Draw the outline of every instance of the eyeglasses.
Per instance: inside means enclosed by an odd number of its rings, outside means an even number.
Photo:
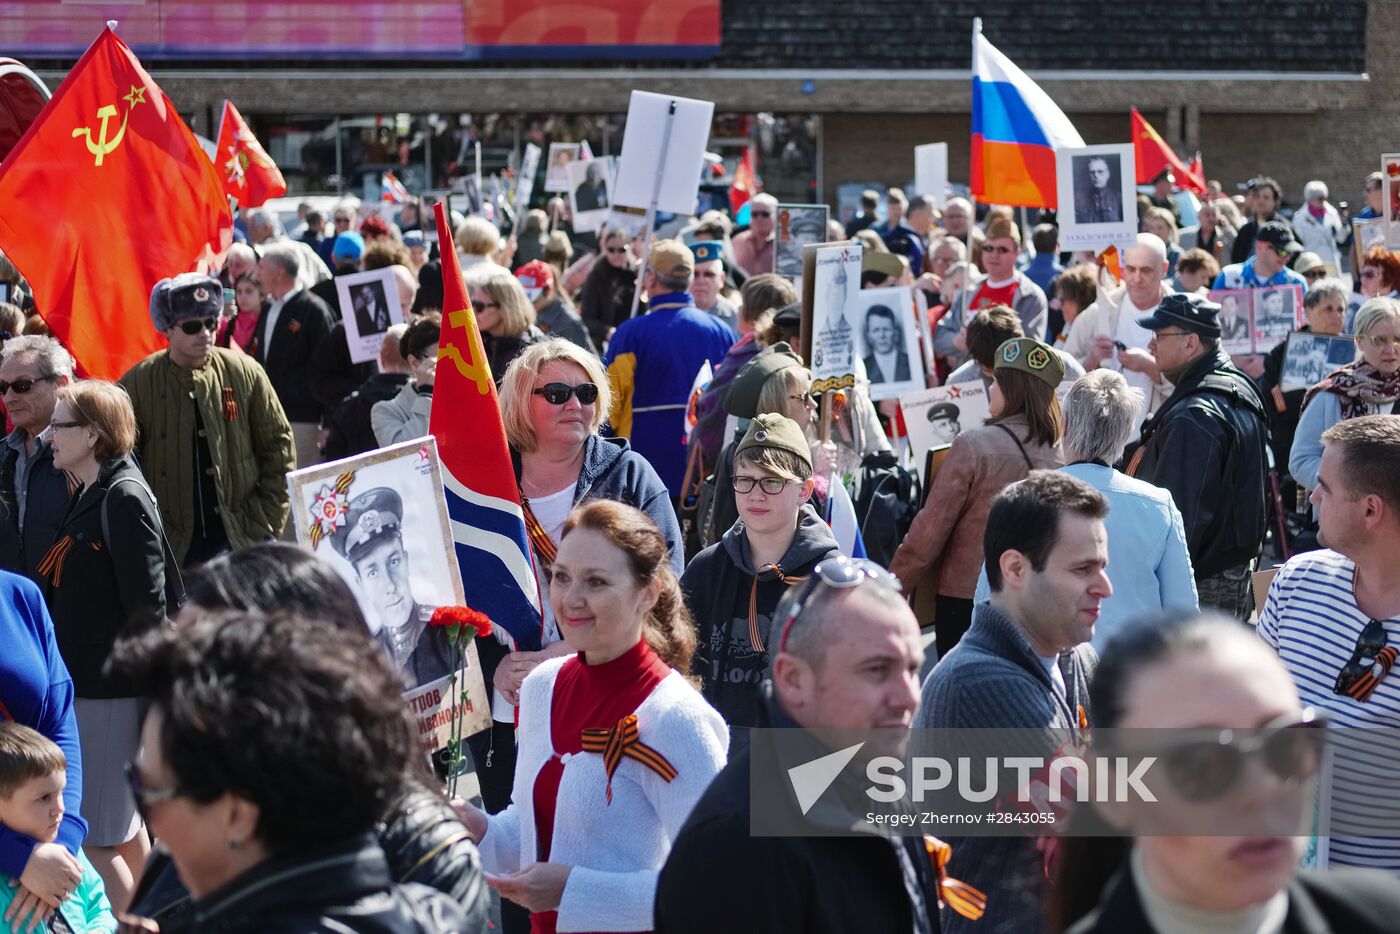
[[[806,406],[817,407],[817,400],[810,394],[792,394],[787,397],[793,401],[802,401]]]
[[[792,599],[783,624],[779,641],[779,652],[784,652],[790,633],[819,586],[841,590],[852,589],[860,586],[868,580],[897,592],[902,592],[902,587],[897,579],[884,568],[871,561],[840,556],[824,560],[815,566],[812,573]]]
[[[1388,638],[1382,621],[1371,619],[1359,634],[1348,661],[1339,672],[1334,684],[1334,694],[1350,696],[1359,701],[1364,702],[1388,673],[1395,660],[1396,651],[1388,647]]]
[[[1154,338],[1159,339],[1166,337],[1183,336],[1187,336],[1194,332],[1180,331],[1164,331],[1155,332]]]
[[[1300,715],[1290,714],[1255,731],[1220,730],[1214,737],[1180,744],[1158,755],[1166,776],[1177,793],[1185,800],[1200,803],[1216,800],[1229,792],[1239,782],[1247,757],[1260,756],[1267,770],[1283,781],[1294,782],[1309,778],[1317,772],[1325,747],[1327,721],[1310,708]]]
[[[12,389],[18,395],[23,395],[29,393],[37,382],[54,380],[57,376],[51,375],[46,375],[35,378],[22,378],[11,382],[0,379],[0,397],[6,394]]]
[[[1361,338],[1374,349],[1381,350],[1394,346],[1400,346],[1400,337],[1383,335],[1367,335]]]
[[[1361,278],[1366,279],[1371,279],[1376,278],[1380,275],[1377,269],[1370,267],[1364,267],[1360,274]]]
[[[610,247],[606,249],[609,254],[616,255],[627,253],[627,247]]]
[[[597,400],[599,391],[597,385],[590,382],[581,383],[575,386],[554,382],[534,389],[533,394],[543,396],[548,403],[558,406],[566,404],[572,396],[576,395],[581,405],[591,405]]]
[[[352,222],[349,217],[335,217],[333,222],[337,225],[348,225]]]
[[[76,421],[50,421],[49,426],[50,429],[65,429],[81,427],[83,423]]]
[[[982,248],[982,253],[1003,254],[1015,253],[1017,248],[1004,246],[989,246],[985,245]]]
[[[207,331],[212,333],[216,331],[219,323],[219,319],[215,317],[201,320],[195,319],[187,320],[180,322],[179,327],[184,334],[192,336],[199,334],[203,331]]]
[[[752,492],[756,484],[766,495],[779,495],[788,484],[796,481],[778,477],[770,477],[758,478],[749,476],[733,475],[730,479],[732,486],[736,493],[747,494]]]
[[[149,823],[148,811],[150,807],[170,801],[186,793],[178,787],[166,789],[146,789],[134,762],[127,762],[124,769],[126,780],[140,816],[144,822]]]
[[[1304,277],[1309,280],[1326,278],[1327,273],[1327,269],[1321,269],[1319,270],[1314,270],[1303,273]]]
[[[473,307],[477,310],[498,309],[502,308],[500,304],[488,301],[482,301],[478,302],[472,302]]]

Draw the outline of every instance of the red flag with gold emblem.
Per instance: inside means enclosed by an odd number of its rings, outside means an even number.
[[[263,204],[268,200],[286,195],[287,187],[281,172],[257,140],[231,101],[225,100],[216,147],[215,165],[223,179],[225,193],[237,201],[240,208],[254,208]]]
[[[1131,108],[1132,136],[1135,154],[1137,184],[1149,184],[1166,168],[1172,169],[1178,188],[1204,194],[1206,190],[1204,180],[1193,174],[1182,162],[1175,152],[1136,109]]]
[[[125,43],[108,27],[85,53],[0,167],[0,247],[30,282],[39,314],[89,375],[112,379],[166,343],[150,322],[148,298],[157,281],[189,270],[208,271],[231,243],[232,219],[219,175],[195,137]]]

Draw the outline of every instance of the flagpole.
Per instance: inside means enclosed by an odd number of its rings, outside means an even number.
[[[971,267],[973,263],[973,229],[976,223],[976,212],[977,196],[969,182],[969,197],[970,207],[966,237],[967,261]],[[981,35],[982,29],[982,21],[980,17],[974,17],[973,24],[971,70],[974,82],[977,74],[978,48],[978,39]],[[964,277],[964,294],[971,275]],[[965,312],[965,304],[960,296],[959,304]]]

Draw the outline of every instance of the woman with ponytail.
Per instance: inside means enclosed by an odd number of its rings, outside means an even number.
[[[694,630],[669,561],[667,543],[651,518],[639,510],[611,500],[593,500],[575,509],[564,525],[551,569],[550,604],[571,655],[542,662],[526,678],[520,690],[519,748],[511,806],[494,816],[464,805],[464,820],[477,841],[493,888],[531,912],[531,932],[577,931],[618,932],[654,930],[655,882],[673,841],[697,800],[726,761],[727,726],[687,679],[695,646]]]
[[[1090,687],[1096,751],[1111,759],[1127,753],[1129,769],[1146,755],[1157,759],[1143,779],[1156,800],[1149,804],[1135,798],[1077,812],[1058,858],[1059,876],[1051,896],[1049,931],[1055,932],[1171,934],[1202,931],[1378,934],[1393,929],[1400,910],[1400,882],[1380,870],[1299,871],[1314,805],[1313,779],[1324,756],[1324,721],[1301,704],[1294,682],[1273,651],[1248,628],[1220,615],[1148,618],[1123,630],[1108,643]]]

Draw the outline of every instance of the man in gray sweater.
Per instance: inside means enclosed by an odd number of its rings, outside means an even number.
[[[984,541],[985,561],[991,592],[990,602],[976,606],[970,629],[930,674],[923,687],[915,727],[958,730],[983,729],[1043,733],[1046,759],[1066,739],[1073,741],[1089,726],[1088,686],[1097,658],[1090,644],[1101,601],[1113,592],[1107,576],[1106,500],[1094,487],[1064,473],[1040,470],[1007,487],[991,506]],[[942,914],[943,932],[986,934],[1038,931],[1044,929],[1045,862],[1034,835],[1047,832],[1046,824],[1029,824],[1019,836],[945,838],[954,848],[949,874],[987,893],[987,913],[975,924],[947,909]]]

